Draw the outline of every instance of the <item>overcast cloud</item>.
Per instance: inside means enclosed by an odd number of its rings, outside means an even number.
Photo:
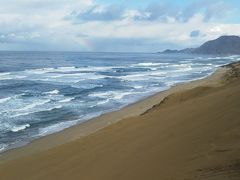
[[[224,1],[214,0],[209,1],[205,0],[187,0],[180,4],[172,1],[158,1],[146,3],[146,1],[139,0],[138,3],[125,1],[120,1],[68,0],[0,0],[0,50],[55,50],[78,51],[140,51],[153,52],[162,50],[166,48],[183,48],[192,46],[196,46],[205,41],[223,35],[229,34],[240,35],[240,22],[235,20],[239,12],[239,2],[235,0]]]

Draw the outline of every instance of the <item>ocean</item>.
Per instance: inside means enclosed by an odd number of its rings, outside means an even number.
[[[158,92],[168,89],[174,85],[203,78],[211,74],[220,66],[234,61],[240,58],[240,56],[209,56],[203,55],[169,54],[145,53],[88,53],[66,52],[20,52],[0,51],[0,58],[0,152],[1,152],[24,145],[37,138],[60,131],[64,129],[105,113],[116,110]]]

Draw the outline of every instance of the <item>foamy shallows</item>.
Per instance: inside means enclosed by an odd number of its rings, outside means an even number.
[[[165,90],[176,84],[190,81],[202,78],[211,74],[220,66],[236,60],[240,58],[240,56],[207,56],[171,54],[170,55],[162,54],[124,53],[78,53],[56,52],[0,52],[0,61],[1,65],[0,70],[0,152],[25,144],[36,138],[60,131],[64,129],[80,123],[106,112],[113,111],[160,91]]]

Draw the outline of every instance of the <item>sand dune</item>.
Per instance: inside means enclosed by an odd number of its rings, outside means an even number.
[[[184,90],[172,92],[157,103],[151,105],[153,107],[137,116],[124,119],[95,132],[85,137],[78,139],[38,152],[33,153],[9,160],[5,160],[0,165],[0,179],[7,180],[16,180],[55,179],[110,180],[143,180],[180,179],[209,179],[213,180],[230,179],[240,179],[240,72],[240,65],[236,63],[232,65],[227,66],[223,76],[219,77],[214,86],[207,83],[200,83]]]

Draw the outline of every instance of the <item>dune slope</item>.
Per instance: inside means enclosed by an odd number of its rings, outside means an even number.
[[[170,95],[161,102],[140,116],[125,119],[96,132],[88,136],[45,151],[9,161],[0,165],[0,179],[9,180],[17,179],[20,180],[54,179],[111,180],[142,180],[181,179],[209,179],[213,180],[230,179],[240,179],[240,92],[239,65],[233,65],[224,78],[224,85],[217,87],[206,87],[200,86],[193,89],[182,92],[178,92]]]

